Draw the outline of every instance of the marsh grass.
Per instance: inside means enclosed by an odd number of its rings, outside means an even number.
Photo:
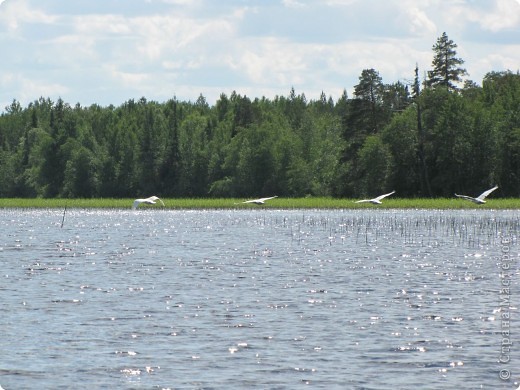
[[[280,197],[269,201],[263,205],[243,204],[244,199],[230,198],[162,198],[167,209],[253,209],[257,208],[278,209],[520,209],[520,198],[490,199],[483,205],[476,205],[468,201],[456,198],[437,198],[433,199],[419,198],[399,198],[385,199],[382,205],[374,205],[366,203],[357,203],[352,199],[321,197],[291,198],[284,198]],[[134,199],[99,198],[93,199],[66,199],[54,198],[50,199],[42,198],[1,198],[0,203],[0,208],[101,208],[130,209]],[[149,205],[142,204],[139,209],[154,208],[162,209],[161,204]]]
[[[498,246],[504,237],[509,237],[509,241],[516,244],[520,225],[520,216],[501,213],[499,218],[492,213],[457,213],[443,212],[438,209],[431,213],[427,211],[411,214],[406,212],[400,213],[389,212],[385,213],[342,213],[332,217],[308,218],[302,222],[297,230],[297,240],[314,230],[328,230],[330,243],[343,243],[345,239],[354,239],[355,244],[371,244],[394,242],[401,240],[403,245],[414,246],[427,246],[450,245],[480,248],[487,246]]]

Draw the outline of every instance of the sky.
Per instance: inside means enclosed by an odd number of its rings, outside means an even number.
[[[71,105],[89,106],[93,104],[118,106],[131,99],[145,99],[163,102],[174,97],[181,101],[194,101],[202,94],[212,106],[222,93],[229,96],[233,91],[252,98],[288,96],[292,88],[310,100],[317,100],[323,92],[337,101],[345,89],[350,98],[363,69],[376,69],[385,84],[413,81],[416,63],[422,78],[432,67],[433,46],[444,31],[457,46],[457,57],[462,59],[469,74],[466,78],[479,84],[489,71],[518,71],[520,67],[520,0],[0,0],[0,113],[16,99],[23,107],[42,97],[56,101],[59,97]]]

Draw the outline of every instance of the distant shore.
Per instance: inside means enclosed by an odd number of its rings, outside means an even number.
[[[520,198],[495,199],[489,198],[486,204],[478,205],[468,201],[456,198],[388,198],[383,200],[383,204],[377,205],[366,203],[355,203],[356,199],[321,197],[291,198],[281,197],[267,201],[264,205],[247,204],[240,203],[248,199],[240,198],[161,198],[164,202],[164,208],[159,202],[155,205],[141,205],[138,209],[265,209],[509,209],[520,210]],[[100,198],[91,199],[31,198],[0,198],[0,208],[32,208],[36,209],[49,208],[72,208],[101,209],[109,208],[118,209],[130,209],[134,199]]]

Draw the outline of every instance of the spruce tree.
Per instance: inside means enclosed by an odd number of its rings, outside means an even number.
[[[436,44],[432,48],[434,52],[434,57],[432,62],[433,70],[428,71],[428,79],[426,82],[427,86],[432,87],[442,86],[448,90],[453,91],[457,90],[455,83],[461,82],[463,76],[467,75],[466,69],[459,67],[465,62],[461,59],[456,57],[456,50],[457,46],[453,41],[449,39],[445,31],[437,40]]]

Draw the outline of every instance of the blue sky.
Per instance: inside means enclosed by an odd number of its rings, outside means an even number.
[[[72,0],[0,0],[0,46],[3,50],[0,65],[0,112],[15,99],[24,106],[42,96],[55,101],[60,97],[69,104],[119,105],[128,100],[142,98],[163,102],[175,96],[182,101],[194,101],[201,94],[213,105],[222,92],[229,96],[234,91],[249,98],[287,96],[293,86],[297,94],[304,93],[308,99],[318,99],[322,91],[336,100],[345,88],[350,97],[363,69],[374,68],[386,83],[412,81],[416,62],[422,75],[430,69],[433,56],[432,47],[444,31],[458,45],[457,52],[469,74],[467,78],[479,83],[488,71],[520,70],[520,0]]]

